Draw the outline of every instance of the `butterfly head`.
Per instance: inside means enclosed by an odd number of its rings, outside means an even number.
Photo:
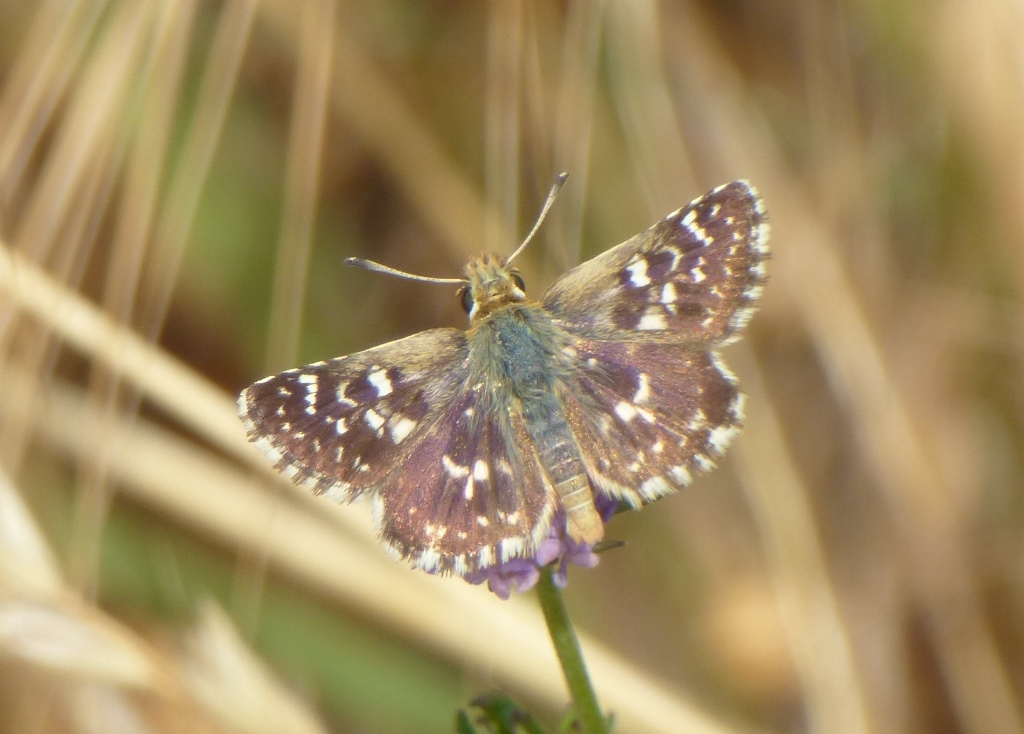
[[[475,322],[508,305],[525,302],[526,298],[524,281],[516,270],[509,265],[507,260],[487,254],[471,260],[464,269],[468,283],[460,288],[459,293],[463,307],[469,315],[471,322]]]

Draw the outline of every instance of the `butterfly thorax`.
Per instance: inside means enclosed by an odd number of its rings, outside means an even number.
[[[526,295],[521,286],[522,281],[518,277],[518,272],[505,263],[504,259],[490,254],[485,254],[471,260],[467,265],[464,272],[468,280],[467,288],[472,301],[470,312],[471,323],[475,323],[497,310],[510,304],[526,302]]]

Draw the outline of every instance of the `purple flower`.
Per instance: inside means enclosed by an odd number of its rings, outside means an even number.
[[[508,599],[513,589],[523,593],[531,588],[539,581],[541,568],[554,563],[558,564],[553,576],[554,584],[562,589],[566,586],[569,565],[576,565],[588,568],[595,567],[599,562],[599,557],[593,550],[593,544],[576,542],[566,535],[564,511],[559,510],[554,517],[549,535],[538,547],[535,556],[531,558],[516,558],[466,574],[463,579],[475,586],[487,581],[489,590],[504,600]],[[605,524],[614,515],[618,507],[618,500],[599,495],[595,499],[595,506]]]

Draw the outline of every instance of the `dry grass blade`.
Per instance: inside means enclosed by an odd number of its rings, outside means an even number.
[[[805,314],[839,387],[846,393],[859,423],[861,446],[878,479],[878,486],[901,536],[915,594],[922,605],[942,661],[948,687],[958,701],[957,711],[967,731],[1024,731],[1010,680],[998,653],[993,631],[987,622],[971,564],[964,530],[943,477],[938,473],[912,417],[842,269],[819,245],[828,238],[820,232],[793,233],[793,274],[800,279]],[[813,273],[801,272],[799,248],[813,248],[817,265]],[[826,313],[819,307],[824,301],[832,304]]]
[[[480,199],[446,152],[428,135],[414,113],[361,49],[358,41],[346,33],[346,25],[343,21],[336,28],[331,98],[333,109],[358,130],[361,141],[370,147],[403,187],[407,196],[441,237],[439,242],[449,247],[458,261],[478,251],[484,230],[502,232],[500,223],[485,228],[484,208]],[[265,18],[283,33],[292,10],[291,3],[271,2],[264,6]],[[500,236],[506,243],[515,240],[506,233]]]
[[[485,198],[498,214],[487,221],[488,228],[483,237],[483,249],[487,252],[503,252],[509,244],[501,240],[503,232],[516,233],[519,210],[519,164],[522,153],[521,148],[520,120],[524,37],[524,7],[520,0],[508,2],[498,0],[490,4],[487,63],[487,94],[484,153],[488,158],[486,167]],[[502,230],[492,231],[501,219]]]
[[[644,1],[626,4],[612,3],[607,32],[612,74],[613,100],[629,151],[629,158],[635,167],[635,177],[643,193],[643,199],[649,206],[649,215],[654,217],[678,207],[679,203],[672,198],[680,190],[698,190],[693,164],[673,103],[673,88],[662,61],[668,39],[662,39],[657,3]]]
[[[749,350],[741,350],[738,366],[746,378],[745,386],[750,395],[748,425],[744,440],[737,446],[740,469],[775,584],[780,616],[786,629],[791,655],[798,669],[813,730],[833,733],[859,734],[879,730],[871,718],[849,633],[818,536],[808,490],[800,477],[784,439],[783,429],[758,372],[758,366]]]
[[[69,344],[129,381],[149,399],[211,442],[238,456],[247,457],[254,463],[259,460],[256,453],[249,445],[235,414],[234,402],[209,382],[140,337],[116,323],[97,307],[74,292],[64,289],[43,272],[0,244],[0,289],[28,315],[44,323]]]
[[[33,669],[35,677],[52,683],[58,700],[75,710],[88,690],[104,696],[120,696],[114,690],[144,691],[155,694],[165,701],[174,701],[181,691],[173,665],[153,647],[118,621],[81,599],[67,588],[55,563],[53,554],[14,487],[3,477],[0,483],[0,658],[8,669],[16,668],[15,663]],[[19,701],[14,709],[32,706],[32,698]],[[110,710],[105,706],[92,706],[92,722],[97,712]],[[11,721],[6,714],[0,717],[0,726]],[[126,702],[122,702],[125,714],[134,708]],[[28,684],[33,678],[29,676],[23,679]]]
[[[583,209],[590,165],[598,76],[597,71],[600,55],[600,41],[605,21],[605,3],[574,2],[569,5],[570,15],[564,26],[563,54],[555,117],[554,159],[558,170],[569,171],[575,177],[572,194],[562,206],[562,220],[565,224],[564,236],[567,247],[562,264],[564,269],[579,262],[582,242]]]
[[[300,54],[291,122],[289,164],[285,184],[285,207],[278,251],[268,344],[267,371],[279,371],[294,365],[297,359],[315,211],[331,72],[336,6],[335,0],[315,0],[303,4],[301,26]]]
[[[4,472],[0,472],[0,593],[37,598],[55,598],[64,587],[57,561],[53,553],[20,495]]]
[[[90,605],[66,601],[53,603],[8,597],[0,600],[0,654],[12,657],[59,675],[124,687],[161,691],[171,688],[164,672],[153,655],[120,625],[101,615]]]
[[[150,716],[170,720],[183,716],[197,723],[181,682],[185,680],[194,698],[230,731],[323,731],[312,716],[280,686],[272,682],[229,629],[224,618],[206,606],[188,657],[175,662],[116,620],[66,589],[50,550],[13,486],[4,478],[0,485],[0,657],[9,668],[16,660],[55,685],[56,699],[80,731],[115,731],[119,734],[148,730]],[[155,694],[147,714],[124,694],[134,691]],[[20,387],[26,377],[7,375],[4,385]]]
[[[271,675],[262,662],[244,642],[225,614],[210,601],[199,606],[197,621],[187,642],[183,665],[190,690],[227,730],[244,734],[274,734],[281,732],[300,734],[314,734],[328,731],[321,722]]]
[[[0,178],[2,182],[3,200],[8,203],[20,183],[22,173],[45,128],[45,124],[67,89],[73,77],[103,8],[103,2],[84,2],[71,5],[54,0],[40,4],[40,11],[35,18],[31,31],[25,35],[23,48],[5,85],[0,103],[0,128],[6,132],[0,139]]]
[[[141,286],[137,318],[145,334],[153,338],[160,331],[180,270],[182,256],[223,127],[243,56],[250,36],[256,5],[253,0],[231,0],[223,5],[208,63],[201,83],[199,98],[182,147],[182,155],[166,191],[162,209],[156,223],[153,236],[152,261]]]

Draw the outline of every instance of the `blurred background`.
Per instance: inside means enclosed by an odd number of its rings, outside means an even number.
[[[399,281],[341,266],[344,256],[364,256],[422,275],[457,277],[468,255],[510,251],[530,226],[556,173],[572,174],[538,240],[519,261],[534,295],[572,264],[618,243],[716,185],[747,177],[762,191],[772,224],[771,280],[745,340],[724,353],[749,395],[747,429],[718,469],[683,492],[611,522],[608,535],[628,542],[592,570],[572,570],[567,594],[602,701],[626,732],[1024,732],[1024,341],[1024,8],[1006,0],[803,0],[375,2],[44,0],[0,2],[0,731],[9,732],[447,732],[468,698],[496,688],[510,692],[550,724],[563,713],[567,697],[530,593],[503,604],[484,589],[412,571],[387,559],[374,541],[366,507],[340,508],[290,489],[247,444],[233,406],[238,390],[263,375],[438,326],[465,324],[452,288]]]

